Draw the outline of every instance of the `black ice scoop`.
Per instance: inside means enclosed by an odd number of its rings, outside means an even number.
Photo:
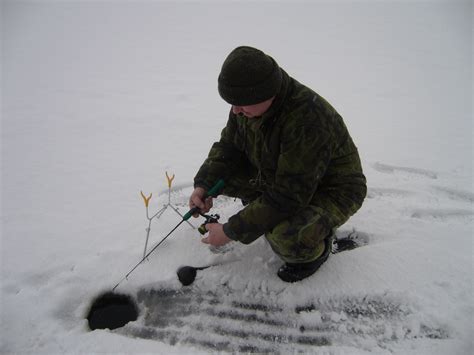
[[[192,284],[195,280],[197,273],[197,271],[206,269],[215,266],[223,265],[239,261],[239,259],[234,259],[236,260],[230,260],[221,262],[217,262],[206,266],[198,267],[188,266],[184,266],[180,267],[177,271],[177,275],[179,280],[183,286],[187,286]]]
[[[196,277],[198,269],[199,270],[204,270],[214,265],[208,265],[210,266],[200,267],[184,266],[179,268],[177,272],[177,275],[179,280],[183,286],[187,286],[193,283]]]

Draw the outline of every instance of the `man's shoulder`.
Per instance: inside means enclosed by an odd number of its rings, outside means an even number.
[[[296,129],[301,130],[310,130],[316,132],[329,132],[335,130],[334,126],[341,127],[342,118],[327,100],[309,87],[292,78],[291,81],[291,93],[287,98],[286,104],[284,107],[283,129],[293,131]]]
[[[319,109],[331,114],[335,111],[334,107],[322,96],[314,90],[307,86],[301,83],[294,79],[292,79],[294,84],[294,88],[292,94],[290,98],[290,105],[294,105],[298,106],[301,105]]]
[[[290,94],[288,98],[288,105],[299,105],[306,104],[312,100],[314,96],[319,97],[319,95],[312,89],[295,79],[290,77]]]
[[[319,117],[323,112],[320,107],[322,103],[320,95],[310,88],[302,84],[293,78],[291,81],[291,89],[284,106],[283,112],[286,117],[285,121],[286,125],[296,125],[305,123],[309,124],[308,117]]]

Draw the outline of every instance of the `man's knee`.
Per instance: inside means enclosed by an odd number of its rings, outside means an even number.
[[[274,228],[271,233],[267,233],[265,236],[272,248],[285,262],[292,263],[302,263],[314,261],[320,257],[331,247],[333,231],[335,227],[330,220],[317,210],[312,209],[286,220]]]

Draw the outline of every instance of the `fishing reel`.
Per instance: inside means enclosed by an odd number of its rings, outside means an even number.
[[[205,222],[199,226],[198,231],[203,235],[204,235],[208,232],[205,226],[209,223],[218,223],[218,221],[220,217],[218,214],[208,215],[201,213],[200,214],[201,216],[205,218]]]

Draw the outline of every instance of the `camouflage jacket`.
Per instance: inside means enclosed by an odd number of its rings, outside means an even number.
[[[220,177],[229,182],[240,169],[255,171],[256,175],[249,184],[254,183],[255,187],[261,193],[251,203],[224,224],[224,231],[230,238],[244,242],[240,236],[245,235],[249,242],[272,229],[286,218],[309,205],[317,205],[329,213],[339,213],[345,220],[359,208],[366,194],[366,180],[363,174],[358,152],[341,117],[329,103],[316,93],[283,72],[284,78],[282,88],[267,112],[259,118],[250,118],[233,114],[231,109],[226,127],[222,131],[220,141],[213,144],[208,156],[194,179],[195,187],[199,186],[209,189]]]

